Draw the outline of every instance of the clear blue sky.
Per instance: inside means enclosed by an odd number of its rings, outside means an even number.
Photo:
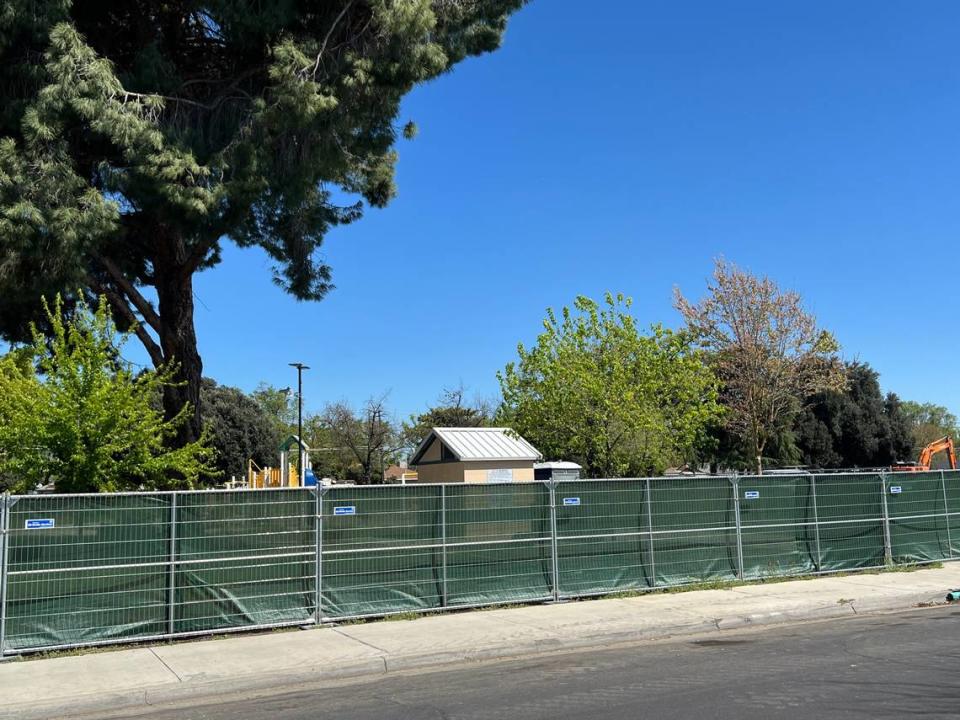
[[[407,98],[403,116],[419,123],[419,138],[399,145],[398,196],[390,206],[330,235],[324,249],[338,288],[322,303],[297,303],[272,285],[263,253],[227,248],[222,265],[197,279],[197,323],[206,375],[250,391],[261,380],[284,387],[295,380],[288,361],[308,362],[304,396],[308,410],[342,398],[357,404],[386,391],[398,416],[422,409],[445,387],[462,381],[474,393],[497,394],[496,371],[515,356],[516,342],[535,338],[547,306],[561,306],[579,293],[599,298],[606,289],[630,294],[639,320],[677,325],[672,287],[699,295],[717,254],[801,292],[824,326],[836,332],[847,357],[868,361],[881,372],[882,385],[906,398],[938,402],[959,412],[960,195],[960,3],[930,0],[923,2],[667,2],[536,0],[512,20],[502,51],[468,62]]]

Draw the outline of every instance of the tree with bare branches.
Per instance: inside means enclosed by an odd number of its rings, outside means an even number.
[[[742,440],[751,451],[757,473],[762,473],[764,451],[772,438],[794,418],[808,398],[819,392],[845,389],[846,377],[838,354],[839,346],[833,335],[819,327],[815,317],[804,309],[800,295],[796,291],[782,290],[768,277],[755,276],[722,259],[717,259],[707,296],[698,303],[692,302],[675,289],[676,307],[703,348],[709,351],[722,387],[721,397],[728,410],[724,421],[728,430]]]
[[[352,480],[360,484],[376,484],[382,482],[383,472],[388,463],[395,462],[403,443],[396,424],[389,416],[385,397],[369,399],[365,405],[358,413],[346,402],[338,402],[327,405],[318,419],[323,437],[322,442],[329,443],[325,450],[334,453],[326,462],[340,474],[342,479]]]

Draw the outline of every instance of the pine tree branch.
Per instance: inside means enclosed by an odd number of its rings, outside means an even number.
[[[187,258],[185,266],[185,270],[190,273],[195,272],[207,256],[208,252],[215,246],[219,236],[212,239],[200,242],[195,245],[190,252]]]
[[[158,334],[161,330],[161,324],[159,316],[150,303],[134,286],[124,275],[111,259],[96,254],[96,258],[108,273],[115,284],[136,308],[142,316],[144,321]]]
[[[315,78],[321,63],[321,59],[332,36],[337,26],[350,8],[352,4],[353,0],[349,0],[334,20],[325,37],[316,58],[312,72],[312,77]]]
[[[104,296],[119,315],[128,323],[130,328],[147,351],[155,367],[159,368],[164,365],[165,361],[162,349],[149,333],[133,312],[121,294],[114,289],[101,283],[94,278],[88,276],[87,283],[94,292]]]

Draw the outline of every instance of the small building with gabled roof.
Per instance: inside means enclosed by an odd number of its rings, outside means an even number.
[[[509,428],[452,427],[448,428],[434,428],[421,443],[408,463],[417,470],[417,483],[505,483],[534,481],[534,463],[542,457],[537,449]]]

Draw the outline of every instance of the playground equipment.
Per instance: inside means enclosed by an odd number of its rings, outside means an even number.
[[[305,443],[301,443],[297,436],[291,434],[280,446],[279,466],[261,468],[252,459],[248,460],[248,467],[247,488],[254,489],[281,487],[290,487],[313,486],[317,484],[313,473],[309,455],[309,448]],[[300,446],[303,450],[304,477],[301,481],[297,468],[296,461],[292,459],[291,449]]]
[[[928,444],[921,452],[918,460],[916,464],[911,464],[895,465],[891,469],[896,472],[920,472],[929,471],[931,467],[931,461],[934,455],[940,452],[946,452],[950,469],[957,469],[957,461],[954,443],[951,437],[946,436]]]
[[[248,487],[252,489],[283,487],[299,487],[300,485],[295,465],[287,467],[285,473],[283,467],[259,467],[251,458],[248,462]]]

